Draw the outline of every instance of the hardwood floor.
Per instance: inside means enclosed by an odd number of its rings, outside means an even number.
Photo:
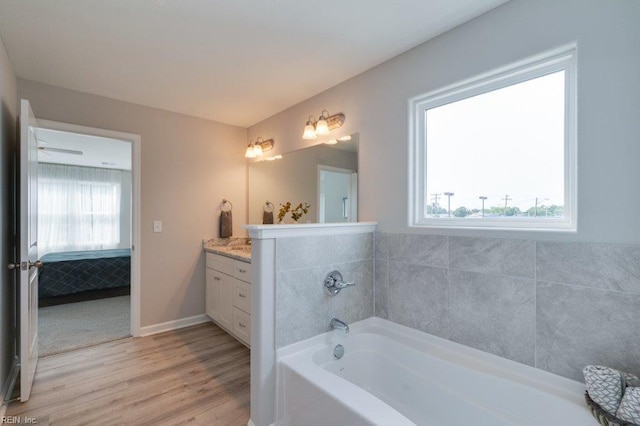
[[[22,416],[22,424],[27,423],[25,417],[34,418],[38,425],[213,425],[246,425],[249,419],[250,381],[249,350],[213,323],[200,325],[142,338],[129,338],[39,359],[30,399],[26,403],[10,402],[7,416]]]

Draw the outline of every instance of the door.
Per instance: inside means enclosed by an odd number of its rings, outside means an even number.
[[[220,274],[221,278],[219,296],[219,316],[218,323],[229,330],[232,330],[233,324],[233,297],[234,287],[233,278],[224,274]]]
[[[357,222],[357,172],[351,170],[322,165],[318,165],[318,189],[319,223],[334,223]]]
[[[19,322],[20,336],[20,401],[28,401],[35,373],[38,357],[38,269],[42,264],[38,261],[37,246],[37,142],[36,138],[37,124],[35,117],[27,100],[21,100],[20,129],[20,154],[19,163],[20,169],[19,200],[19,247],[20,253],[19,306],[20,318]]]

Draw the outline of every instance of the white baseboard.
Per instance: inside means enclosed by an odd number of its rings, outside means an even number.
[[[178,329],[212,321],[206,314],[201,314],[194,316],[152,325],[141,327],[139,336],[147,336],[155,334]]]
[[[12,367],[4,384],[1,390],[2,394],[0,396],[1,399],[0,404],[0,418],[5,417],[8,406],[10,400],[16,383],[20,368],[19,367],[19,360],[16,356],[13,361]]]
[[[256,426],[254,422],[250,419],[249,420],[247,425],[250,426]],[[271,423],[270,426],[275,426],[275,423]]]

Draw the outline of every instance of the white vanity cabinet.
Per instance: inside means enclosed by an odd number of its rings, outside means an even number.
[[[206,257],[206,313],[219,325],[247,346],[250,346],[251,326],[251,264],[249,263],[216,254],[207,252]]]

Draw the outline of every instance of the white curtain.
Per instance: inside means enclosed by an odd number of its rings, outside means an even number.
[[[50,252],[58,252],[117,248],[120,241],[120,209],[122,178],[122,172],[118,170],[40,163],[38,181],[38,252],[40,256]]]

